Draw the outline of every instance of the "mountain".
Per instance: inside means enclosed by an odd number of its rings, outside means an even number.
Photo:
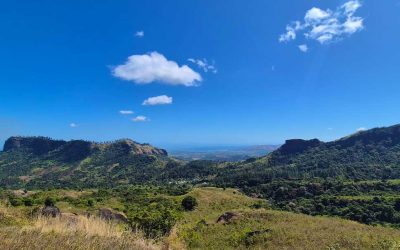
[[[148,144],[141,144],[127,139],[106,143],[97,143],[78,140],[69,141],[55,140],[43,137],[11,137],[5,142],[4,151],[0,153],[0,185],[7,186],[24,186],[28,187],[57,186],[76,186],[80,187],[111,186],[122,184],[134,184],[146,182],[176,182],[181,181],[194,183],[205,182],[211,182],[217,185],[234,187],[255,186],[277,179],[294,180],[320,178],[337,178],[357,180],[400,178],[400,125],[373,129],[356,133],[332,142],[322,142],[317,139],[309,140],[294,139],[286,141],[281,147],[265,156],[257,158],[252,158],[239,162],[217,162],[200,160],[187,162],[170,158],[165,150],[156,148]]]
[[[10,137],[5,143],[3,152],[0,153],[0,184],[7,186],[19,186],[23,185],[30,186],[78,186],[83,185],[88,186],[101,185],[113,185],[125,182],[139,182],[150,179],[147,177],[159,171],[159,168],[164,166],[169,159],[166,151],[162,149],[156,148],[148,144],[141,144],[128,139],[125,139],[107,143],[98,143],[79,140],[66,141],[60,140],[55,140],[44,137]]]
[[[327,178],[362,179],[377,179],[400,178],[400,125],[395,125],[390,127],[376,128],[369,130],[359,132],[332,142],[322,142],[316,139],[310,140],[304,140],[298,139],[288,140],[279,148],[266,156],[253,160],[229,165],[217,178],[218,182],[236,186],[239,185],[255,185],[277,179],[288,179]]]

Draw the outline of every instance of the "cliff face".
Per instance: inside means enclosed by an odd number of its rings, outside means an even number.
[[[11,137],[5,141],[3,150],[6,152],[16,150],[21,150],[38,155],[42,155],[49,152],[54,150],[66,144],[66,142],[61,140],[53,140],[49,138],[43,137]]]
[[[279,151],[283,154],[287,155],[300,153],[305,151],[309,149],[317,147],[323,144],[323,142],[322,142],[317,139],[308,140],[296,139],[292,139],[290,140],[286,140],[285,144],[280,147]]]

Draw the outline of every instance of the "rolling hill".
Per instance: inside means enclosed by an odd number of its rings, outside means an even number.
[[[266,156],[252,160],[229,165],[217,178],[221,182],[228,183],[235,186],[240,185],[255,185],[277,179],[294,180],[316,178],[339,178],[355,180],[381,179],[400,178],[400,125],[390,126],[392,127],[378,128],[360,132],[334,141],[325,143],[318,140],[319,139],[307,140],[296,139],[288,140],[279,148]]]

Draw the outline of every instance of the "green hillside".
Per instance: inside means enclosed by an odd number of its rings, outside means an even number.
[[[267,208],[262,200],[247,197],[232,189],[201,188],[194,190],[188,194],[197,198],[200,206],[194,211],[185,213],[183,219],[178,222],[169,238],[172,248],[188,247],[190,249],[395,249],[400,247],[400,231],[381,227],[372,227],[349,221],[335,218],[315,217],[272,210]],[[232,212],[237,216],[227,222],[217,223],[218,217],[227,212]]]
[[[46,191],[38,190],[25,192],[16,190],[2,191],[0,202],[0,244],[8,249],[156,249],[335,249],[397,249],[400,245],[400,231],[384,227],[363,225],[356,222],[335,218],[315,217],[270,209],[267,203],[263,200],[246,196],[235,189],[199,188],[188,190],[146,186],[134,186],[109,190],[58,190]],[[45,197],[52,197],[56,206],[60,208],[62,216],[58,218],[47,218],[34,216],[35,211],[42,208]],[[98,217],[98,211],[108,209],[114,213],[127,217],[128,221],[109,221]],[[198,205],[191,211],[185,210],[181,205],[181,201],[188,196],[195,197]],[[23,202],[30,199],[31,203]],[[233,217],[225,216],[230,213]]]
[[[233,184],[252,185],[276,179],[284,179],[288,180],[314,178],[337,178],[357,180],[378,179],[391,179],[400,178],[400,124],[395,126],[384,128],[377,128],[366,131],[362,131],[335,141],[325,143],[315,139],[307,141],[298,139],[294,140],[289,140],[277,150],[266,156],[253,160],[235,164],[230,164],[228,168],[219,175],[218,179],[222,182]]]

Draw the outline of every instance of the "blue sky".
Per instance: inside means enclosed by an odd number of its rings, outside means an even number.
[[[373,1],[309,0],[255,1],[223,0],[132,1],[115,0],[93,1],[62,0],[34,1],[2,1],[0,11],[0,142],[12,135],[41,135],[65,139],[86,139],[100,141],[127,138],[168,147],[187,144],[278,144],[289,138],[317,138],[331,140],[354,132],[358,129],[392,125],[400,122],[400,30],[400,0]]]

